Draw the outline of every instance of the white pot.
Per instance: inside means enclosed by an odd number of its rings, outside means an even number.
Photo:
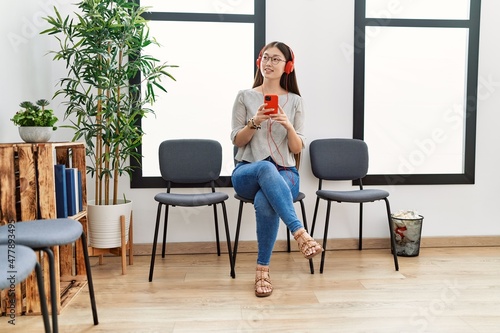
[[[28,143],[39,143],[48,142],[52,136],[53,127],[48,127],[22,126],[18,128],[20,137],[24,141]]]
[[[125,240],[128,241],[131,214],[132,210],[132,202],[130,201],[118,200],[118,205],[95,205],[95,200],[88,201],[87,209],[88,231],[89,245],[95,248],[103,248],[107,249],[112,248],[121,247],[121,227],[120,218],[123,214],[125,217]]]

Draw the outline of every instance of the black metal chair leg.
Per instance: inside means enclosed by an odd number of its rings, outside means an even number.
[[[244,205],[243,201],[240,201],[238,215],[236,230],[235,237],[235,241],[233,249],[233,264],[235,267],[238,247],[239,236],[241,223],[243,206]]]
[[[51,331],[50,325],[49,312],[48,307],[46,302],[47,298],[45,292],[45,288],[43,278],[43,273],[41,268],[38,262],[35,265],[36,274],[37,282],[39,293],[41,310],[43,318],[45,332],[50,333]]]
[[[162,247],[162,258],[165,258],[166,246],[167,229],[168,223],[169,205],[165,205],[165,209],[164,224],[163,236]]]
[[[362,244],[363,226],[363,203],[360,203],[359,212],[359,235],[358,246],[358,250],[362,250]]]
[[[305,206],[302,200],[299,201],[301,207],[302,217],[304,226],[307,232],[308,231],[309,231],[307,220],[305,212]],[[314,274],[314,268],[313,259],[309,259],[309,263],[310,269],[311,274]]]
[[[395,238],[392,226],[391,211],[389,202],[387,198],[384,198],[385,204],[386,202],[386,207],[389,225],[390,236],[391,242],[391,249],[393,254],[395,269],[397,271],[399,271],[399,265],[398,260],[396,247]]]
[[[329,222],[331,206],[331,201],[327,201],[327,209],[325,223],[324,231],[323,246],[323,251],[321,256],[320,273],[321,275],[323,272],[325,259],[326,255],[327,241],[328,236]]]
[[[152,282],[155,262],[156,251],[157,243],[157,239],[159,231],[159,224],[161,213],[161,209],[162,205],[160,202],[158,205],[156,222],[154,235],[152,251],[150,267],[149,280],[149,282]]]
[[[46,247],[47,248],[36,249],[42,251],[48,256],[49,266],[49,271],[50,293],[51,303],[52,319],[52,323],[53,333],[58,333],[58,314],[57,295],[58,291],[56,286],[55,263],[54,254],[50,248]]]
[[[289,253],[291,252],[290,237],[290,231],[287,226],[287,252]]]
[[[230,238],[229,225],[227,215],[226,207],[224,201],[220,204],[222,205],[224,221],[225,225],[226,238],[230,265],[230,274],[232,278],[235,278],[235,271],[234,266],[233,255],[231,247],[231,242]]]
[[[213,210],[215,229],[216,241],[217,255],[219,256],[221,255],[220,242],[219,230],[218,221],[218,217],[216,204],[213,205]]]
[[[93,317],[94,325],[98,325],[99,321],[98,320],[97,308],[96,305],[94,288],[93,284],[93,280],[91,272],[91,268],[88,250],[86,237],[85,233],[82,233],[81,238],[82,245],[83,249],[85,262],[87,278],[87,282],[89,290],[89,293],[92,311]]]
[[[311,236],[312,237],[314,233],[316,221],[319,204],[319,202],[320,200],[318,196],[316,200],[315,207],[313,216],[313,220],[310,234]]]

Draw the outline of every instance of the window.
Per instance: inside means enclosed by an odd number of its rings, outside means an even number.
[[[423,0],[419,1],[403,0],[356,0],[355,5],[354,123],[354,137],[366,141],[370,150],[370,165],[368,174],[363,181],[366,185],[449,184],[474,184],[476,111],[477,93],[480,0]]]
[[[142,156],[141,167],[135,169],[132,179],[132,188],[160,188],[166,186],[159,173],[158,154],[158,147],[163,140],[177,138],[205,138],[217,140],[222,144],[224,158],[219,186],[231,186],[230,175],[234,167],[233,148],[230,138],[232,106],[238,90],[245,89],[251,86],[255,72],[255,61],[261,48],[265,43],[265,1],[195,0],[173,0],[169,1],[157,0],[142,0],[141,6],[151,7],[151,11],[143,16],[149,20],[150,33],[161,44],[160,48],[156,46],[146,49],[147,53],[161,60],[180,67],[168,69],[177,81],[166,81],[165,87],[168,93],[160,93],[157,101],[152,107],[156,115],[142,119],[140,125],[145,133],[140,149]],[[137,166],[138,162],[130,161]]]

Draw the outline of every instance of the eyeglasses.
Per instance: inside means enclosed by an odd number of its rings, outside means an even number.
[[[281,62],[286,62],[286,60],[284,60],[278,57],[270,57],[266,55],[265,55],[263,56],[262,57],[262,61],[263,63],[267,63],[270,60],[273,65],[277,65]]]

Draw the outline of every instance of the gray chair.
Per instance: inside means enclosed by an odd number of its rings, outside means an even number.
[[[215,191],[215,182],[219,177],[222,165],[222,147],[218,141],[205,139],[174,139],[163,141],[159,147],[159,163],[161,175],[166,182],[166,192],[159,193],[154,198],[158,204],[150,267],[149,279],[150,283],[153,278],[154,267],[162,207],[165,206],[162,252],[162,259],[165,255],[169,206],[190,207],[213,206],[217,252],[220,257],[220,249],[217,207],[218,203],[222,206],[230,266],[230,276],[235,277],[229,229],[225,202],[228,198],[227,194]],[[172,188],[176,186],[206,187],[209,189],[193,194],[172,193]]]
[[[0,275],[0,290],[6,289],[14,291],[15,287],[20,283],[28,278],[34,269],[36,270],[37,285],[39,292],[41,310],[43,318],[45,332],[47,333],[51,332],[48,308],[46,302],[46,297],[42,270],[37,260],[36,254],[31,248],[16,244],[15,242],[11,242],[10,245],[0,245]]]
[[[59,219],[54,219],[27,221],[20,222],[15,224],[16,240],[16,244],[29,247],[36,251],[44,251],[47,255],[49,263],[50,285],[53,331],[56,333],[58,329],[57,292],[56,283],[55,260],[51,247],[61,245],[72,244],[80,239],[82,243],[89,291],[94,324],[98,326],[98,318],[89,257],[86,236],[80,222],[69,218],[63,218]],[[0,229],[0,244],[5,244],[7,239],[8,231],[8,226],[2,226]]]
[[[239,236],[244,204],[249,203],[253,205],[253,200],[251,199],[245,198],[237,194],[234,194],[235,199],[239,200],[239,205],[236,230],[235,239],[233,250],[233,264],[236,265],[236,259],[238,248]],[[305,195],[303,192],[299,192],[298,196],[294,199],[294,203],[299,203],[301,208],[302,217],[305,229],[308,230],[307,222],[304,203]],[[287,252],[291,253],[290,237],[290,233],[287,227]],[[295,155],[297,169],[299,168],[301,155],[300,153]],[[311,274],[314,274],[314,267],[312,259],[309,259],[310,270]],[[233,148],[234,157],[236,154],[239,147],[235,146]],[[235,159],[235,165],[237,162]]]
[[[368,148],[365,142],[357,139],[330,138],[328,139],[320,139],[312,141],[309,148],[312,172],[319,181],[312,225],[311,236],[314,231],[320,199],[327,200],[327,207],[323,241],[323,251],[321,259],[320,273],[323,273],[326,251],[331,204],[333,202],[343,203],[341,202],[359,203],[359,238],[358,249],[362,251],[363,203],[373,202],[380,200],[384,200],[386,208],[393,258],[396,272],[399,268],[395,244],[395,238],[392,231],[392,225],[390,205],[388,200],[389,192],[379,189],[364,189],[362,183],[362,178],[367,175],[369,159]],[[326,181],[355,181],[359,182],[359,189],[346,191],[328,190],[322,188],[324,179]]]

